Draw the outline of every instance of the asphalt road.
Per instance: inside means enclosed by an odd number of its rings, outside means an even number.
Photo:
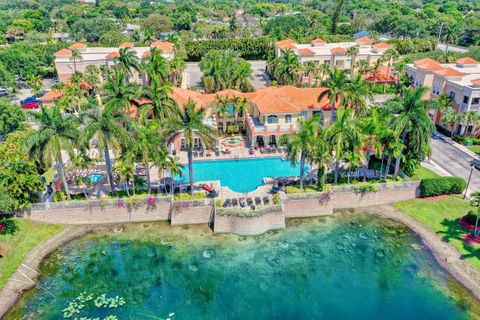
[[[252,77],[250,81],[255,89],[260,88],[266,87],[266,86],[270,79],[268,77],[265,73],[265,69],[266,61],[257,60],[259,61],[248,61],[250,64],[253,71]],[[183,74],[182,88],[190,88],[193,86],[201,87],[201,81],[202,73],[200,70],[198,63],[187,63],[186,67]]]
[[[459,53],[464,53],[468,52],[468,49],[463,48],[450,45],[448,47],[448,51],[451,51]],[[439,43],[437,46],[437,49],[444,51],[446,51],[446,44]]]
[[[474,159],[474,158],[455,147],[446,141],[438,137],[433,137],[431,145],[432,147],[432,155],[430,159],[439,166],[452,175],[460,177],[467,181],[471,171],[471,163]],[[480,171],[474,168],[467,194],[476,191],[480,191]]]

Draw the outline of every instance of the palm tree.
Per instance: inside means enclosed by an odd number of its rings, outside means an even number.
[[[446,44],[445,52],[448,52],[449,46],[449,44],[457,39],[457,31],[455,26],[447,26],[445,29],[444,37],[443,37]]]
[[[407,146],[407,149],[413,154],[425,155],[425,153],[429,153],[430,143],[430,139],[435,129],[433,124],[427,113],[426,106],[422,99],[428,88],[422,87],[417,88],[405,88],[402,93],[402,97],[392,99],[386,103],[387,109],[393,114],[391,126],[399,136],[403,145]],[[395,181],[399,173],[402,151],[396,160],[395,166],[394,179]]]
[[[97,146],[100,152],[104,153],[105,162],[107,170],[108,179],[112,194],[115,194],[115,182],[113,178],[112,164],[110,157],[110,148],[115,152],[120,151],[122,147],[129,145],[131,141],[129,134],[125,128],[124,124],[130,120],[125,113],[123,105],[117,104],[114,98],[104,105],[101,97],[97,95],[97,103],[92,99],[89,100],[92,105],[89,112],[85,114],[86,124],[82,134],[81,142],[85,145],[94,137],[97,141]]]
[[[348,90],[350,83],[346,75],[345,70],[340,70],[335,68],[328,71],[328,78],[326,81],[326,85],[328,89],[322,92],[318,97],[318,101],[321,101],[324,97],[328,97],[330,106],[332,110],[330,121],[332,124],[335,119],[335,107],[339,107],[341,105],[347,100]]]
[[[152,78],[151,85],[143,88],[142,98],[146,98],[148,100],[146,102],[140,105],[139,116],[144,122],[148,119],[167,120],[169,115],[173,113],[175,102],[171,97],[172,87],[167,85],[161,85],[159,80],[155,78]]]
[[[387,124],[383,120],[381,116],[381,112],[378,107],[370,108],[367,115],[358,119],[357,123],[360,131],[363,144],[365,151],[365,167],[363,180],[366,181],[370,158],[373,152],[377,157],[381,156],[383,147],[381,139],[384,130],[387,130]]]
[[[334,183],[338,183],[339,164],[346,152],[353,151],[354,148],[360,144],[360,136],[357,125],[353,119],[354,111],[353,109],[345,109],[344,107],[340,107],[337,112],[337,116],[335,120],[326,131],[326,137],[331,149],[334,153],[335,167]]]
[[[319,64],[321,65],[317,65],[313,72],[313,76],[315,80],[315,84],[317,87],[321,87],[323,84],[324,78],[330,69],[330,66],[327,64]]]
[[[316,115],[306,120],[300,119],[299,130],[295,133],[282,135],[279,140],[279,144],[286,147],[286,156],[291,162],[293,167],[300,162],[300,188],[303,188],[303,183],[305,172],[305,164],[307,159],[310,159],[310,156],[313,155],[315,142],[320,130],[319,119]]]
[[[77,64],[76,66],[77,61],[79,61],[83,60],[83,58],[80,51],[77,49],[71,49],[71,54],[70,61],[73,61],[74,71],[74,73],[77,73]]]
[[[298,57],[291,49],[288,49],[283,52],[281,56],[274,60],[273,74],[280,84],[287,85],[297,84],[299,82],[300,74],[302,67]]]
[[[124,79],[127,84],[129,81],[129,77],[133,75],[134,70],[140,73],[140,65],[137,57],[135,52],[129,47],[124,48],[120,48],[119,52],[119,56],[114,58],[115,66],[115,70],[124,75]]]
[[[127,82],[125,74],[119,70],[116,69],[113,73],[109,75],[103,86],[104,98],[106,102],[118,105],[127,113],[130,114],[130,109],[132,105],[138,106],[139,88],[136,84]]]
[[[185,70],[186,65],[185,61],[182,57],[176,56],[169,62],[170,68],[170,74],[171,80],[174,85],[175,86],[179,86],[177,85],[181,84],[183,71]]]
[[[460,119],[459,120],[459,116],[456,111],[456,110],[451,107],[448,107],[442,115],[441,119],[444,124],[448,125],[448,126],[450,130],[450,137],[453,137],[457,124]]]
[[[310,154],[308,154],[309,160],[317,165],[317,190],[321,192],[324,188],[326,173],[329,168],[329,166],[331,159],[331,154],[328,143],[325,137],[325,132],[321,126],[318,126],[317,131],[317,136],[314,141],[312,150]]]
[[[42,77],[34,75],[30,75],[27,79],[27,84],[31,87],[33,95],[37,95],[41,92],[42,92],[43,81]]]
[[[347,48],[347,56],[351,58],[351,64],[350,75],[350,79],[354,79],[355,68],[356,64],[356,60],[357,56],[359,53],[359,48],[355,46],[354,46]]]
[[[312,85],[312,76],[314,72],[317,65],[314,61],[309,61],[304,64],[304,73],[307,74],[308,80],[308,84],[310,88]]]
[[[466,136],[467,134],[471,134],[475,131],[475,127],[477,126],[480,121],[480,117],[478,113],[473,111],[467,111],[463,113],[462,113],[460,118],[464,127],[464,131],[463,136]],[[472,126],[472,132],[469,132],[469,127]]]
[[[198,137],[206,147],[213,145],[217,134],[215,129],[204,123],[205,111],[203,108],[196,110],[196,104],[190,99],[183,108],[178,107],[176,110],[176,117],[172,117],[166,124],[168,128],[168,131],[172,132],[173,136],[183,134],[186,141],[186,145],[188,149],[188,155],[189,177],[191,193],[193,196],[193,185],[194,179],[193,174],[193,156],[194,138]]]
[[[161,82],[159,83],[164,83],[168,81],[170,73],[170,67],[169,63],[166,58],[163,57],[160,50],[154,47],[150,49],[150,55],[144,58],[142,67],[146,72],[150,83],[155,80]]]
[[[371,89],[368,83],[362,79],[361,75],[358,74],[353,80],[351,80],[348,86],[344,103],[345,107],[354,109],[357,116],[365,114],[365,112],[367,109],[368,100],[371,101],[373,100],[373,94]]]
[[[367,75],[370,71],[370,66],[367,60],[361,60],[356,62],[356,69],[357,69],[359,74],[363,76]]]
[[[383,54],[381,59],[384,61],[387,61],[387,72],[386,76],[387,80],[390,74],[390,70],[393,63],[399,58],[399,54],[397,50],[393,48],[388,48]],[[385,82],[384,85],[383,93],[387,92],[386,91],[387,82]]]
[[[113,169],[113,171],[117,176],[120,181],[124,183],[125,189],[128,197],[130,195],[129,191],[130,187],[130,183],[129,182],[134,180],[135,171],[135,167],[133,162],[132,162],[127,159],[120,159],[120,160],[116,162],[115,166]]]
[[[64,190],[69,200],[71,199],[65,172],[65,168],[63,160],[62,152],[66,152],[72,159],[75,153],[74,150],[76,141],[78,137],[78,133],[79,119],[73,116],[67,116],[62,113],[60,107],[57,105],[52,108],[46,108],[42,106],[40,112],[31,114],[38,125],[38,129],[32,130],[25,140],[25,145],[31,154],[37,156],[46,165],[51,165],[53,161],[56,162],[57,173],[62,182]]]

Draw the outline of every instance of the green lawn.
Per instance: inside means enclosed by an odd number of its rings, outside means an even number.
[[[471,145],[473,146],[468,146],[467,148],[474,152],[478,154],[480,154],[480,145]]]
[[[425,200],[417,199],[400,202],[393,205],[397,208],[400,209],[428,227],[437,233],[442,239],[451,244],[462,254],[464,258],[472,264],[476,269],[480,270],[480,246],[475,246],[465,245],[459,237],[467,232],[459,225],[460,218],[473,208],[468,201],[463,200],[459,195],[435,200]]]
[[[25,257],[27,253],[43,241],[58,233],[63,229],[63,225],[37,223],[26,219],[16,219],[19,229],[14,235],[0,235],[0,245],[4,251],[4,257],[0,259],[0,289],[6,284],[7,280],[15,271],[18,266]]]
[[[423,179],[436,178],[440,176],[436,173],[424,167],[420,166],[415,170],[415,171],[411,178],[413,179],[411,180],[421,180]]]

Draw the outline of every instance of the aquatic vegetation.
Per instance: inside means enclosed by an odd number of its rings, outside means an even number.
[[[92,320],[101,319],[97,317],[93,318],[86,317],[84,316],[79,318],[77,317],[84,309],[91,310],[93,305],[97,308],[105,308],[114,309],[122,306],[127,303],[124,298],[118,296],[112,297],[107,297],[106,294],[102,294],[94,298],[94,294],[90,293],[88,295],[86,291],[79,294],[78,296],[68,303],[68,306],[62,310],[64,319],[68,319],[75,316],[75,320],[76,319]],[[115,320],[119,318],[114,315],[108,315],[103,318],[105,320]],[[91,311],[89,312],[95,313],[95,311]]]

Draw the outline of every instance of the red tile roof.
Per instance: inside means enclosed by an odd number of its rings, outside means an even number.
[[[170,43],[171,42],[157,40],[157,41],[152,42],[150,45],[150,47],[155,47],[160,50],[162,51],[169,52],[173,51],[174,47],[174,44]]]
[[[112,59],[120,56],[119,52],[113,51],[115,52],[112,52],[107,55],[106,56],[107,59]]]
[[[311,44],[325,44],[326,42],[325,40],[318,38],[317,38],[313,40],[312,39]]]
[[[424,70],[433,71],[444,69],[443,68],[439,63],[435,61],[436,62],[428,62],[421,64],[417,65],[417,67]]]
[[[56,89],[52,89],[39,98],[39,100],[43,102],[47,102],[60,99],[63,95],[64,94],[63,91]]]
[[[367,74],[364,78],[365,81],[367,81],[379,83],[383,83],[387,82],[388,83],[395,82],[396,78],[392,70],[388,70],[388,66],[380,66],[377,72],[371,72]]]
[[[76,42],[78,43],[75,43],[69,46],[70,49],[83,49],[87,47],[87,45],[80,43]]]
[[[143,53],[142,57],[145,58],[151,56],[151,52],[149,51],[147,51]]]
[[[297,53],[300,55],[311,55],[315,54],[315,52],[307,48],[304,48],[297,50]]]
[[[55,52],[55,55],[58,56],[65,56],[72,55],[72,51],[68,49],[60,49],[59,51]]]
[[[480,64],[480,62],[472,58],[468,57],[463,57],[465,58],[461,58],[456,61],[457,63],[462,64],[469,64],[473,65]]]
[[[457,70],[447,67],[449,68],[446,68],[440,69],[434,72],[437,74],[442,75],[448,77],[453,77],[464,76],[465,74]]]
[[[439,63],[435,60],[430,58],[425,58],[421,59],[418,59],[414,61],[414,65],[416,66],[421,64],[430,63]]]
[[[473,85],[480,85],[480,78],[476,79],[475,79],[471,81]]]
[[[356,42],[359,43],[373,43],[373,40],[371,38],[367,37],[363,37],[356,39]]]
[[[123,48],[132,47],[135,45],[131,42],[125,42],[119,45],[121,46],[118,47]]]
[[[345,54],[347,51],[347,49],[342,47],[335,47],[330,50],[332,54]]]
[[[383,49],[387,49],[391,47],[390,45],[384,42],[382,42],[372,45],[373,48]]]
[[[283,49],[295,49],[297,44],[294,40],[290,39],[285,39],[287,40],[283,40],[276,42],[276,46]]]

